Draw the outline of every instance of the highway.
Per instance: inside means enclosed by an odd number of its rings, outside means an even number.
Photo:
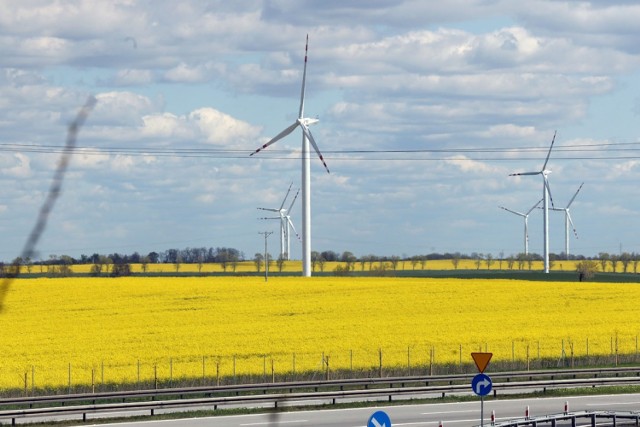
[[[103,426],[108,425],[122,427],[137,427],[143,426],[172,427],[182,426],[191,427],[245,427],[276,426],[293,427],[297,426],[308,427],[365,427],[371,415],[378,410],[383,410],[389,415],[393,426],[438,426],[442,420],[444,426],[462,427],[480,425],[480,398],[476,401],[456,403],[436,403],[413,405],[383,406],[374,406],[367,408],[317,410],[244,415],[181,419],[177,420],[155,420],[151,418],[141,422],[127,422],[99,425]],[[577,397],[549,398],[532,398],[509,400],[484,400],[485,425],[489,426],[491,411],[495,411],[497,422],[504,420],[523,417],[528,405],[530,417],[563,412],[566,401],[569,411],[594,410],[627,411],[640,411],[640,393],[626,395],[608,395]]]

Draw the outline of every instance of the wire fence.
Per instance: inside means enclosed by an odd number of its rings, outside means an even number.
[[[461,345],[439,346],[424,344],[391,349],[384,348],[305,353],[300,352],[244,355],[213,355],[168,357],[151,360],[133,359],[130,363],[112,362],[106,359],[87,362],[52,363],[47,365],[28,364],[0,369],[0,382],[4,396],[79,393],[119,390],[277,382],[327,379],[472,373],[476,371],[470,353],[477,351],[494,353],[489,371],[518,371],[551,368],[574,368],[596,366],[615,366],[639,362],[638,336],[612,337],[608,340],[570,339],[527,342],[512,340],[509,346],[504,343],[494,349],[487,342],[474,347]]]

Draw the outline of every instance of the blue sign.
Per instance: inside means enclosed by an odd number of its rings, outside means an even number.
[[[367,427],[391,427],[391,421],[388,415],[383,411],[378,411],[372,414],[367,423]]]
[[[491,378],[487,375],[482,373],[475,376],[472,381],[471,385],[474,393],[480,396],[484,396],[489,394],[492,389],[492,383]]]

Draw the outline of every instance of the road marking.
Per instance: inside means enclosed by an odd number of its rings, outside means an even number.
[[[463,413],[478,412],[478,411],[474,409],[469,409],[471,410],[452,411],[429,412],[428,412],[420,414],[423,415],[433,415],[444,414],[459,413]]]
[[[273,425],[273,422],[269,421],[267,422],[260,422],[250,423],[240,424],[240,426],[247,426],[268,425]],[[301,423],[305,423],[310,421],[307,420],[290,420],[284,421],[280,420],[275,424]]]

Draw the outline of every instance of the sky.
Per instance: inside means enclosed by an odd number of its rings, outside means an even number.
[[[540,171],[555,131],[557,135],[547,168],[554,207],[564,208],[583,182],[570,210],[578,238],[571,232],[569,253],[595,257],[599,253],[640,252],[640,201],[637,184],[640,177],[640,6],[635,1],[461,0],[438,2],[417,0],[315,1],[302,0],[174,1],[2,0],[0,10],[0,260],[9,261],[19,255],[49,189],[69,124],[90,95],[98,101],[80,132],[60,196],[37,247],[38,259],[67,255],[149,252],[192,247],[233,247],[250,259],[265,248],[262,232],[273,231],[268,241],[270,254],[279,253],[279,220],[263,220],[259,207],[278,208],[293,183],[285,208],[301,184],[301,134],[300,129],[252,157],[250,153],[297,120],[307,34],[309,38],[304,115],[320,120],[311,130],[331,172],[327,173],[315,153],[311,160],[311,250],[398,256],[452,252],[506,256],[524,251],[523,219],[498,207],[525,212],[543,196],[541,176],[509,177],[511,173]],[[564,212],[549,212],[550,252],[565,252]],[[536,208],[529,216],[529,252],[543,253],[543,212]],[[301,231],[301,204],[298,198],[290,211],[292,222]],[[301,259],[301,245],[292,233],[291,257]]]

